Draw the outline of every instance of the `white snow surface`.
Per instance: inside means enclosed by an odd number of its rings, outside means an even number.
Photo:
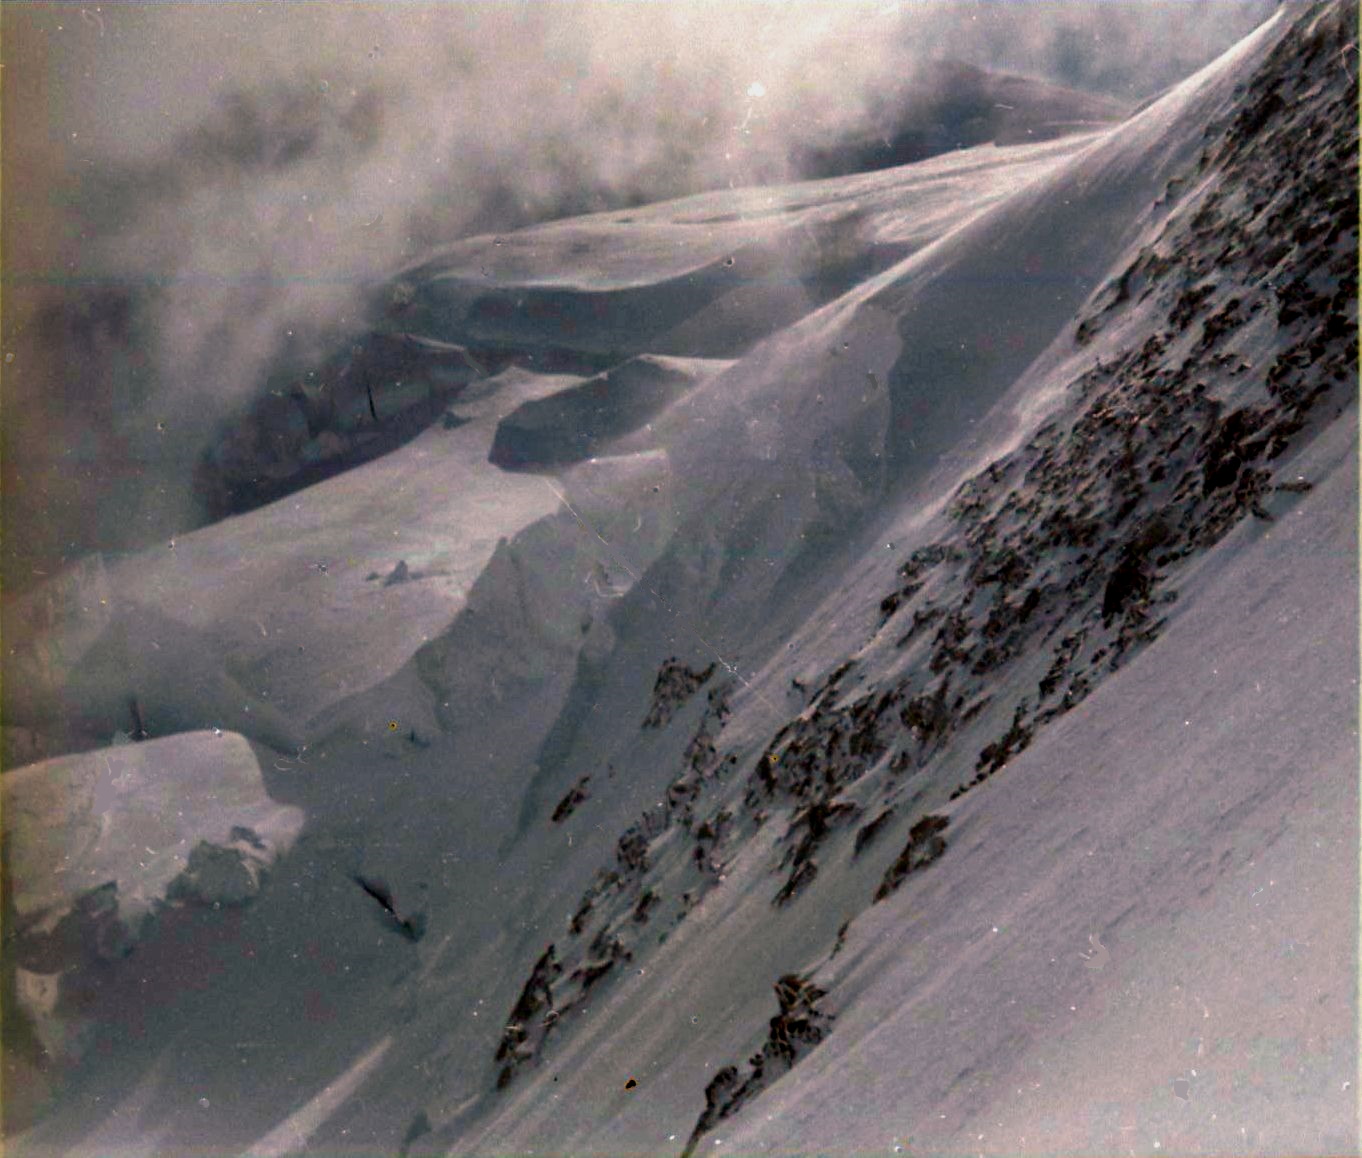
[[[1357,1153],[1358,712],[1356,379],[1329,396],[1269,469],[1274,482],[1308,479],[1309,491],[1267,491],[1222,534],[1160,570],[1175,595],[1154,634],[967,793],[955,793],[1049,668],[1058,640],[1036,637],[993,673],[961,673],[953,688],[981,690],[977,713],[901,775],[885,755],[839,792],[864,812],[817,851],[817,877],[786,905],[775,905],[798,802],[773,796],[761,824],[743,798],[780,726],[927,674],[927,642],[895,646],[913,612],[879,612],[912,550],[949,538],[962,483],[1081,414],[1085,376],[1117,363],[1163,325],[1159,295],[1134,301],[1089,342],[1075,339],[1123,269],[1217,195],[1236,205],[1230,170],[1197,159],[1288,48],[1353,8],[1283,11],[1231,52],[1118,127],[1040,145],[974,148],[901,169],[788,187],[729,191],[462,242],[401,274],[414,303],[402,326],[431,340],[683,359],[694,385],[612,451],[569,467],[509,472],[486,461],[499,423],[524,403],[580,386],[584,377],[516,368],[472,386],[452,407],[465,422],[285,499],[134,556],[88,565],[48,596],[24,727],[76,715],[86,736],[118,731],[133,693],[153,733],[230,727],[248,737],[273,800],[305,821],[264,892],[225,927],[205,919],[195,943],[145,943],[95,999],[102,1046],[60,1082],[44,1117],[12,1141],[15,1154],[681,1154],[704,1108],[707,1083],[763,1047],[782,974],[811,976],[832,1021],[792,1068],[698,1137],[697,1151],[730,1155]],[[690,822],[645,831],[648,867],[632,879],[616,844],[688,769],[704,764],[693,821],[732,813],[732,834],[713,841],[714,871],[695,868]],[[565,966],[537,1050],[499,1087],[498,1047],[535,963],[551,944]],[[917,818],[947,816],[946,852],[875,905],[869,902]],[[672,656],[707,677],[662,728],[642,728],[660,666]],[[1265,311],[1225,341],[1224,357],[1266,368],[1289,341]],[[1222,370],[1207,385],[1224,410],[1266,399],[1261,376]],[[353,877],[384,882],[399,919],[419,911],[428,922],[420,940],[406,939]],[[881,836],[855,857],[849,836],[887,801],[896,807]],[[627,949],[595,984],[570,974],[607,956],[603,920]],[[1346,82],[1325,59],[1300,66],[1319,100]],[[913,598],[948,606],[968,585],[944,571]],[[856,667],[819,702],[812,691],[846,660]],[[593,889],[595,908],[580,936],[568,924]],[[1086,644],[1116,640],[1092,608]],[[576,784],[585,799],[552,819]]]
[[[15,910],[21,919],[53,924],[78,896],[110,881],[117,883],[120,917],[131,924],[163,897],[166,885],[185,868],[189,854],[200,840],[227,844],[234,826],[249,828],[277,851],[286,851],[302,824],[301,810],[276,803],[267,796],[256,756],[246,739],[234,733],[193,732],[45,761],[15,771],[4,778],[5,831]]]

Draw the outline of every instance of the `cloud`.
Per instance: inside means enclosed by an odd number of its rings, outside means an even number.
[[[557,215],[793,176],[792,158],[858,129],[924,62],[948,58],[1018,70],[1128,97],[1143,97],[1212,57],[1264,15],[1268,3],[1200,0],[1158,4],[754,2],[546,2],[526,3],[16,5],[6,14],[5,147],[25,160],[6,200],[7,312],[4,350],[14,353],[6,450],[10,579],[26,578],[16,559],[143,543],[196,521],[186,482],[193,461],[222,418],[257,394],[274,366],[306,364],[359,324],[372,286],[442,241]]]

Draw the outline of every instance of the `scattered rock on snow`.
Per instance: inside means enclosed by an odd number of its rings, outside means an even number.
[[[767,1038],[760,1050],[748,1060],[748,1070],[745,1078],[734,1064],[722,1067],[705,1089],[705,1106],[682,1153],[682,1158],[693,1155],[701,1138],[719,1123],[735,1114],[777,1078],[787,1072],[825,1037],[831,1026],[832,1016],[818,1007],[827,992],[797,974],[785,974],[774,985],[780,1011],[769,1022]]]
[[[918,820],[910,830],[908,841],[899,855],[886,873],[873,898],[877,902],[888,896],[898,888],[907,875],[924,867],[941,856],[946,849],[946,841],[940,834],[949,824],[948,818],[940,815],[927,815]]]
[[[690,668],[677,659],[673,657],[664,661],[659,670],[652,693],[652,701],[647,715],[643,723],[643,728],[661,728],[666,726],[675,710],[686,701],[713,675],[716,666],[713,662],[707,667],[698,671]]]

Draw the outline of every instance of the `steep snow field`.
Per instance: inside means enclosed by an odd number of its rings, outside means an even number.
[[[45,768],[78,768],[98,792],[162,792],[178,814],[157,860],[142,840],[98,847],[99,895],[6,888],[7,1001],[32,1033],[7,1053],[6,1085],[26,1098],[16,1154],[1348,1154],[1357,1152],[1358,731],[1355,5],[1289,6],[1229,53],[1116,127],[1042,143],[969,149],[897,169],[778,188],[734,190],[460,242],[395,278],[383,331],[485,367],[451,395],[445,418],[395,453],[133,556],[95,560],[28,596],[28,634],[10,644],[8,742],[54,758],[5,776],[8,866],[89,850],[88,807],[33,806],[24,827],[7,820]],[[247,889],[222,904],[190,846],[248,842],[222,799],[231,781],[269,828]],[[155,789],[98,771],[138,750]],[[62,1070],[39,1054],[58,1028],[81,1056]],[[157,739],[134,750],[114,737],[142,727]],[[114,921],[127,954],[99,951]],[[220,778],[211,744],[231,745]]]

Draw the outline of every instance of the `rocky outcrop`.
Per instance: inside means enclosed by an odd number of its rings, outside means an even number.
[[[670,721],[672,714],[709,680],[715,671],[716,665],[712,663],[700,670],[692,669],[674,656],[664,661],[659,669],[653,689],[651,704],[642,726],[646,728],[663,728]]]
[[[501,1065],[496,1083],[498,1089],[506,1088],[521,1066],[536,1059],[545,1039],[561,1016],[554,1002],[553,984],[563,971],[554,947],[551,943],[536,961],[505,1025],[494,1060]]]
[[[670,925],[682,921],[701,897],[723,879],[719,850],[729,837],[734,815],[724,808],[695,826],[693,806],[707,788],[717,785],[737,761],[732,755],[720,756],[714,742],[729,714],[730,685],[724,682],[710,690],[705,708],[683,752],[683,770],[669,786],[664,799],[622,830],[616,841],[612,865],[598,869],[568,922],[566,940],[546,951],[535,963],[505,1029],[494,1060],[500,1065],[496,1088],[506,1088],[524,1065],[538,1061],[550,1031],[582,1008],[652,936],[651,930],[663,922],[663,908],[670,902]],[[694,884],[673,900],[654,882],[653,843],[676,825],[689,832],[694,841],[692,861],[686,870]],[[713,666],[698,674],[669,659],[658,676],[659,689],[684,689],[676,704],[688,699],[713,674]],[[560,801],[549,821],[561,824],[588,798],[589,775],[581,777]],[[656,939],[666,940],[665,924]]]
[[[280,361],[251,405],[227,419],[200,457],[193,478],[194,491],[212,520],[248,511],[398,448],[436,422],[452,400],[471,382],[508,363],[506,355],[490,351],[475,355],[461,347],[404,334],[376,332],[357,340],[341,342],[328,359],[310,366]]]
[[[706,1107],[700,1116],[682,1153],[682,1158],[687,1158],[695,1152],[701,1138],[720,1122],[736,1113],[777,1078],[788,1071],[825,1037],[831,1026],[832,1016],[818,1007],[826,992],[797,974],[785,974],[774,985],[779,1007],[779,1013],[770,1020],[767,1038],[760,1050],[748,1060],[746,1076],[733,1064],[720,1069],[705,1090]]]
[[[190,853],[186,867],[166,888],[166,902],[215,908],[244,905],[258,896],[271,858],[269,846],[247,826],[232,827],[228,842],[220,844],[201,839]]]
[[[584,775],[577,782],[559,802],[550,817],[551,823],[561,823],[571,816],[579,805],[585,802],[589,797],[587,785],[591,779],[591,775]]]
[[[887,872],[875,894],[875,901],[882,900],[896,890],[907,875],[924,867],[942,855],[946,847],[946,841],[940,834],[949,824],[947,816],[929,815],[921,818],[911,828],[907,843]]]

